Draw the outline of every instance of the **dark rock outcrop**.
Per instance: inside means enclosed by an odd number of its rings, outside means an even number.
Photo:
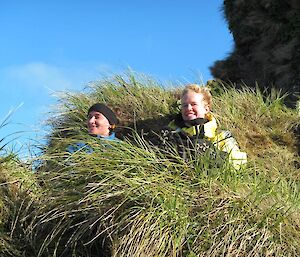
[[[210,69],[213,76],[227,82],[233,82],[238,86],[244,84],[253,87],[257,85],[267,91],[273,87],[279,89],[289,94],[287,98],[287,105],[294,106],[300,91],[300,0],[225,0],[223,8],[224,14],[234,39],[235,46],[231,54],[224,60],[217,60]]]

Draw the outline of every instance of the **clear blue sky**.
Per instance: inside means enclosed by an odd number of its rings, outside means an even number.
[[[16,149],[27,142],[29,138],[40,140],[50,107],[56,100],[51,93],[58,91],[81,91],[89,81],[98,80],[105,72],[122,73],[129,67],[137,72],[149,75],[163,82],[178,81],[198,82],[200,75],[204,82],[212,78],[208,68],[217,60],[222,59],[229,54],[232,48],[233,41],[221,11],[223,1],[219,0],[163,0],[157,1],[143,0],[112,0],[108,1],[100,0],[25,0],[0,0],[0,29],[1,33],[0,62],[0,72],[1,100],[0,121],[11,111],[20,106],[11,117],[8,125],[0,130],[0,138],[11,139],[15,136],[6,137],[11,133],[21,131],[14,143]]]

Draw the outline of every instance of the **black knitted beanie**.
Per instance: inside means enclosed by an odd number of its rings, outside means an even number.
[[[104,104],[100,103],[96,103],[90,107],[88,111],[88,116],[90,112],[94,111],[102,113],[107,119],[111,125],[115,125],[118,124],[118,120],[116,116],[112,110]]]

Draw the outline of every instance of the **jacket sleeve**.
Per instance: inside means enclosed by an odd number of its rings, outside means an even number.
[[[246,152],[242,152],[240,149],[236,140],[232,135],[230,131],[221,131],[221,132],[217,134],[215,138],[213,140],[213,144],[220,150],[228,153],[229,155],[229,160],[235,169],[239,169],[244,165],[247,163],[247,156]]]

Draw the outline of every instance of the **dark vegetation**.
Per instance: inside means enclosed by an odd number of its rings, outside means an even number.
[[[225,60],[219,60],[211,67],[211,71],[214,77],[235,84],[235,86],[240,87],[244,84],[254,88],[258,86],[269,95],[271,87],[289,94],[286,100],[286,104],[291,107],[295,107],[300,91],[300,6],[299,1],[291,0],[225,0],[223,8],[224,15],[234,39],[234,49]]]

